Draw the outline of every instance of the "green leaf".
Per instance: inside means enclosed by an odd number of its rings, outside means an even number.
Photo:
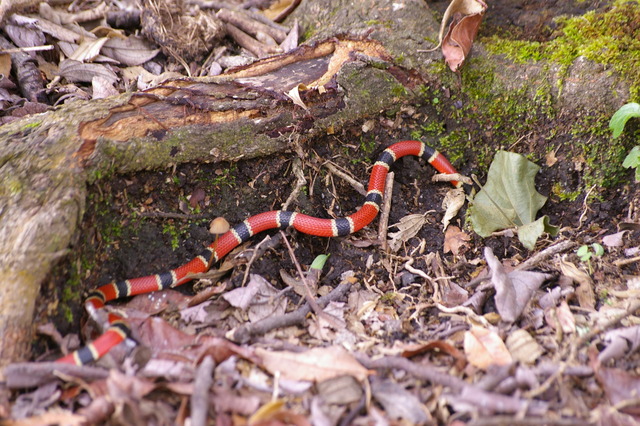
[[[600,256],[604,255],[604,250],[603,246],[597,243],[593,243],[592,246],[594,250],[594,252],[596,256]]]
[[[549,224],[549,220],[548,216],[544,216],[533,222],[519,227],[518,228],[517,233],[520,241],[527,249],[532,250],[535,248],[535,244],[537,240],[543,232],[547,232],[552,236],[556,236],[558,232],[558,227]]]
[[[518,228],[518,237],[526,248],[533,249],[536,241],[543,232],[548,232],[553,235],[557,233],[557,228],[550,225],[547,217],[534,220],[537,213],[548,199],[536,191],[534,184],[535,177],[540,167],[518,154],[502,151],[498,151],[490,167],[486,184],[473,200],[470,218],[474,230],[482,237],[489,236],[493,231],[514,227]]]
[[[609,126],[613,133],[613,138],[619,137],[623,130],[626,123],[630,118],[635,117],[640,117],[640,104],[636,103],[629,103],[624,105],[619,109],[615,112],[610,121]]]
[[[586,245],[581,245],[576,252],[577,256],[583,261],[586,261],[590,259],[592,254],[589,250],[589,247]]]
[[[318,255],[314,260],[309,268],[314,269],[322,270],[324,266],[327,259],[328,259],[329,255]]]

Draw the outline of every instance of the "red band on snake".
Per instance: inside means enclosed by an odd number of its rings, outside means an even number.
[[[334,219],[323,219],[289,211],[269,211],[252,216],[234,227],[209,246],[199,255],[187,263],[175,269],[163,273],[109,283],[91,292],[84,304],[89,312],[103,308],[107,302],[120,298],[157,291],[183,284],[190,281],[193,274],[205,272],[213,264],[220,260],[236,247],[249,239],[254,235],[270,229],[284,229],[291,226],[300,232],[316,236],[327,237],[345,236],[358,231],[369,224],[378,214],[385,186],[385,180],[388,172],[393,163],[400,158],[409,155],[421,157],[442,173],[450,174],[457,173],[448,160],[436,150],[418,141],[403,141],[394,144],[383,151],[373,167],[369,181],[365,202],[359,210],[347,217]],[[120,315],[109,313],[109,328],[98,338],[84,347],[58,360],[60,362],[82,365],[95,361],[104,355],[112,348],[123,341],[128,337],[130,330],[125,320]],[[462,183],[454,181],[453,185],[457,187]]]

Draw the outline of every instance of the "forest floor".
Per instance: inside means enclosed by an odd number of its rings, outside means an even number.
[[[541,142],[511,147],[541,165],[534,187],[548,199],[540,211],[559,231],[556,237],[545,235],[528,251],[512,233],[500,232],[483,239],[472,230],[466,202],[445,233],[441,222],[446,211],[441,202],[451,187],[430,181],[435,171],[416,157],[397,161],[389,218],[390,226],[420,213],[420,228],[414,236],[381,242],[376,221],[364,230],[346,237],[324,239],[288,230],[257,235],[230,255],[224,273],[213,273],[208,279],[149,297],[143,294],[117,306],[132,319],[134,334],[142,344],[131,353],[122,347],[100,362],[111,370],[99,379],[43,385],[14,396],[12,411],[15,420],[28,417],[66,425],[85,420],[124,424],[186,424],[186,418],[208,413],[216,424],[362,424],[635,424],[640,414],[637,392],[640,388],[638,293],[640,289],[640,192],[631,170],[615,186],[585,188],[580,159],[562,158],[562,150],[553,151],[559,162]],[[427,94],[421,102],[407,104],[299,147],[294,139],[292,153],[233,163],[185,164],[165,170],[104,177],[90,186],[86,214],[68,259],[55,268],[42,294],[38,319],[47,334],[33,346],[36,360],[54,359],[71,340],[57,336],[78,334],[86,292],[107,282],[162,272],[187,262],[215,239],[208,231],[210,220],[220,215],[233,225],[257,213],[279,209],[294,194],[290,209],[325,218],[342,217],[355,211],[364,201],[351,182],[365,182],[379,153],[395,142],[429,134],[423,123],[439,111]],[[543,41],[554,38],[557,17],[607,9],[606,1],[500,1],[490,4],[478,38],[507,34],[518,40]],[[277,319],[302,308],[309,297],[299,279],[298,266],[306,271],[318,255],[329,254],[319,279],[312,283],[313,298],[323,303],[291,325],[277,327]],[[470,154],[452,161],[460,173],[486,181],[488,167]],[[266,318],[276,325],[247,339],[232,339]],[[549,128],[572,125],[567,117],[545,123]],[[506,285],[516,292],[510,303],[499,298]],[[438,136],[457,131],[465,121],[437,130]],[[437,1],[428,4],[442,14],[449,2]],[[515,320],[505,323],[503,309],[517,312]],[[336,167],[354,179],[350,180],[332,172]],[[451,88],[464,99],[465,86]],[[298,174],[307,180],[300,191]],[[225,336],[243,345],[234,347]],[[479,138],[490,144],[491,135]]]

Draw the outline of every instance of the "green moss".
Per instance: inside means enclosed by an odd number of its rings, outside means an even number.
[[[628,151],[627,138],[621,138],[613,139],[608,128],[609,117],[582,116],[576,120],[571,130],[572,139],[582,153],[586,166],[583,177],[585,189],[596,185],[596,188],[608,188],[624,182],[626,178],[626,171],[621,165]]]
[[[394,85],[391,91],[392,95],[396,97],[403,97],[407,95],[408,93],[408,89],[404,86],[401,84],[397,84],[395,85]]]
[[[174,223],[173,221],[167,221],[163,226],[163,231],[162,229],[163,234],[166,234],[170,236],[171,240],[170,242],[172,250],[176,250],[179,246],[182,237],[186,234],[186,230],[181,231]]]
[[[26,132],[32,129],[39,127],[41,124],[41,122],[39,121],[33,121],[35,122],[28,123],[22,126],[21,130],[23,131],[21,132]]]
[[[592,61],[610,67],[632,83],[631,97],[635,99],[640,95],[640,24],[640,0],[616,0],[606,12],[591,11],[576,17],[560,17],[555,20],[560,28],[557,37],[545,43],[506,39],[496,36],[483,40],[489,52],[505,55],[512,60],[518,62],[538,61],[544,59],[557,63],[567,68],[581,55]]]
[[[573,202],[579,197],[582,192],[581,190],[569,191],[565,190],[561,182],[557,182],[553,184],[551,191],[552,196],[553,196],[561,201],[569,201]]]
[[[439,143],[438,149],[443,152],[452,164],[456,164],[464,161],[465,151],[466,148],[470,147],[470,138],[469,132],[463,129],[455,130],[438,139]],[[486,149],[477,152],[477,159],[482,160],[488,155],[488,150]],[[479,162],[479,166],[485,162]]]
[[[359,151],[368,156],[370,156],[375,151],[376,147],[376,142],[375,135],[371,134],[367,136],[364,134],[360,136]]]

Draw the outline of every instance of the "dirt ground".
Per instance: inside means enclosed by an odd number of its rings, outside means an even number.
[[[293,171],[299,166],[308,183],[289,208],[322,218],[342,217],[355,211],[364,200],[346,180],[329,172],[325,163],[332,162],[364,184],[372,165],[384,148],[399,140],[412,139],[411,134],[423,124],[425,117],[438,113],[426,98],[420,105],[405,105],[394,113],[384,114],[296,148],[291,153],[235,163],[180,165],[171,169],[104,178],[91,185],[82,227],[66,261],[58,265],[43,290],[37,322],[52,322],[62,334],[78,333],[79,319],[83,317],[83,299],[89,290],[111,281],[157,273],[179,266],[198,254],[215,239],[208,231],[209,221],[221,215],[233,225],[259,212],[279,209],[292,193],[298,180]],[[438,293],[434,282],[474,294],[474,287],[467,287],[485,272],[484,250],[487,246],[509,267],[562,240],[574,244],[560,253],[568,261],[581,265],[574,251],[581,245],[601,241],[602,236],[615,233],[620,222],[638,222],[640,216],[633,206],[640,202],[640,194],[629,170],[627,183],[604,189],[586,203],[584,193],[573,201],[553,196],[552,185],[562,181],[568,192],[584,187],[581,174],[572,163],[543,166],[535,181],[538,192],[550,197],[539,214],[549,216],[550,222],[560,228],[559,237],[541,239],[532,253],[510,235],[496,235],[483,239],[469,230],[466,203],[452,223],[466,231],[469,238],[457,255],[444,252],[445,237],[440,223],[445,211],[440,203],[450,186],[431,182],[434,169],[415,158],[403,158],[393,168],[395,176],[389,223],[398,223],[404,216],[429,211],[427,223],[398,254],[383,250],[377,241],[376,224],[348,237],[325,239],[290,231],[286,234],[300,265],[308,266],[317,255],[329,254],[319,285],[333,288],[344,281],[344,274],[352,270],[356,280],[351,292],[378,295],[377,318],[362,321],[366,338],[348,342],[373,358],[385,354],[375,346],[388,349],[408,343],[446,340],[461,350],[467,325],[458,312],[443,313],[431,299]],[[564,381],[540,390],[529,407],[503,416],[491,411],[487,414],[476,400],[469,403],[476,408],[469,410],[454,401],[445,406],[438,405],[439,397],[447,392],[441,385],[429,387],[421,377],[384,368],[378,372],[378,380],[398,384],[428,407],[429,417],[404,414],[390,424],[436,423],[461,424],[582,424],[614,420],[633,425],[634,418],[613,409],[614,404],[628,399],[611,397],[613,378],[568,372]],[[479,38],[508,33],[516,39],[543,41],[554,37],[554,17],[607,8],[607,1],[498,0],[490,4]],[[640,275],[640,263],[614,266],[624,249],[633,249],[640,239],[638,227],[628,233],[622,246],[613,248],[590,262],[597,310],[611,302],[612,291],[627,291],[627,278]],[[545,352],[537,361],[562,369],[563,355],[575,344],[576,336],[549,326],[536,327],[533,308],[521,326],[536,336]],[[250,273],[262,276],[279,290],[285,289],[280,270],[296,276],[296,268],[283,240],[252,262]],[[423,359],[459,378],[485,386],[490,377],[515,376],[515,368],[482,374],[468,365],[458,370],[444,354],[454,354],[452,349],[424,350]],[[309,336],[304,329],[283,331],[252,342],[258,346],[295,350],[326,345],[315,335]],[[155,418],[146,406],[137,413],[152,424],[164,424],[177,417],[182,394],[177,391],[164,402],[157,402],[169,392],[165,389],[142,397],[156,407]],[[232,375],[216,383],[217,388],[239,399],[256,397],[262,406],[270,400],[269,391],[250,382],[251,367],[244,367],[245,382]],[[210,322],[196,330],[204,335],[223,337],[242,315],[234,312],[228,303],[218,298]],[[341,414],[326,414],[336,424],[375,424],[376,411],[362,409],[358,400],[349,404],[332,403]],[[568,286],[554,261],[548,259],[536,265],[535,271],[549,273],[541,287],[542,294]],[[317,389],[288,394],[288,409],[296,413],[314,412],[314,424],[323,424],[310,406]],[[463,175],[475,174],[483,182],[488,170],[479,167],[472,150],[453,164]],[[594,338],[592,347],[578,347],[574,367],[592,365],[593,349],[603,347],[603,340]],[[236,400],[236,408],[217,413],[217,424],[242,424],[240,417],[247,416]],[[227,291],[243,285],[246,265],[241,264],[223,278]],[[35,344],[35,359],[54,358],[57,348],[50,339],[43,338]],[[638,371],[638,354],[631,354],[610,365],[630,374]],[[543,159],[548,152],[543,142],[518,148],[533,159]],[[586,314],[575,299],[568,298],[579,328],[587,323]],[[401,270],[411,256],[415,261],[411,266],[431,277],[428,286],[419,274]],[[378,387],[374,389],[379,398],[373,405],[384,412],[390,410]],[[638,382],[626,376],[620,380],[632,396]],[[495,303],[489,299],[479,314],[495,314]],[[504,394],[517,397],[525,390],[520,382]],[[293,310],[304,300],[293,293],[287,302]],[[443,13],[448,1],[432,1],[428,5]],[[570,126],[569,119],[546,123],[550,127]],[[549,405],[542,416],[534,409],[540,400]],[[528,391],[542,385],[546,376],[536,377]],[[186,296],[194,294],[190,283],[178,289]],[[460,124],[447,123],[447,131],[455,131]],[[251,247],[264,238],[262,234],[251,239]],[[268,424],[305,424],[280,420]],[[492,144],[490,135],[480,139],[480,143]],[[116,422],[133,418],[122,412]],[[350,305],[349,296],[336,301]]]

